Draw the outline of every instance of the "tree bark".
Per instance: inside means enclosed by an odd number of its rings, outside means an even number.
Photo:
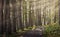
[[[3,0],[0,0],[0,35],[3,31]]]

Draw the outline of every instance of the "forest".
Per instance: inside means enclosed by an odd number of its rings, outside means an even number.
[[[60,0],[0,0],[0,37],[56,37],[60,37]],[[41,34],[41,35],[40,36],[40,34]],[[30,36],[28,36],[28,35],[29,35]],[[34,36],[35,35],[37,36]]]

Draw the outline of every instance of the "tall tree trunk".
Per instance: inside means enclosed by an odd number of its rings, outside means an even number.
[[[59,2],[59,26],[60,24],[60,0],[59,0],[58,4]]]
[[[15,15],[16,11],[16,0],[11,0],[12,6],[12,14],[11,25],[11,29],[12,33],[15,33],[16,31],[16,19]]]
[[[38,25],[42,25],[41,18],[41,8],[38,13]]]
[[[3,1],[5,0],[0,0],[0,34],[4,31],[2,30],[3,28]]]
[[[55,24],[56,22],[56,13],[55,11],[54,22]]]
[[[30,9],[29,14],[29,26],[33,26],[33,22],[31,14],[32,14],[31,5],[31,1],[30,3],[30,7],[29,11]]]
[[[5,26],[6,30],[6,33],[11,34],[11,28],[10,17],[10,11],[9,0],[6,0],[6,11],[5,9],[6,13],[5,15],[6,19],[5,17],[6,24]]]
[[[20,0],[20,7],[19,11],[20,9],[19,14],[20,14],[19,17],[20,15],[19,21],[20,19],[20,29],[23,30],[24,30],[22,22],[22,18],[21,13],[22,15],[21,8],[21,4],[22,0]]]
[[[6,24],[6,0],[2,1],[4,2],[3,5],[4,3],[3,8],[3,32],[7,31],[6,30],[6,26],[5,28]]]

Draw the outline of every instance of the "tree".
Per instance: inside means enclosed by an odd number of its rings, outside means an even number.
[[[6,1],[5,5],[6,3],[5,11],[6,15],[5,13],[5,23],[6,21],[5,25],[6,31],[5,29],[6,33],[11,34],[11,28],[10,17],[10,11],[9,0],[6,0]]]
[[[0,35],[3,31],[3,1],[5,0],[0,0]]]
[[[59,26],[60,24],[60,1],[58,2],[59,4]]]

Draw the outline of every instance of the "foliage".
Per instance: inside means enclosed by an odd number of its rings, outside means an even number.
[[[60,25],[56,23],[52,23],[54,24],[44,25],[44,29],[43,36],[46,37],[60,37]],[[24,33],[26,31],[32,30],[36,28],[37,26],[34,25],[34,26],[26,28],[24,28],[24,31],[20,30],[17,32]]]
[[[36,26],[34,24],[32,27],[24,28],[24,30],[23,31],[20,29],[21,30],[17,30],[17,32],[25,32],[26,31],[32,30],[36,28]]]
[[[60,26],[59,25],[55,23],[56,24],[50,25],[45,25],[44,37],[46,36],[47,37],[59,37],[60,33]]]

